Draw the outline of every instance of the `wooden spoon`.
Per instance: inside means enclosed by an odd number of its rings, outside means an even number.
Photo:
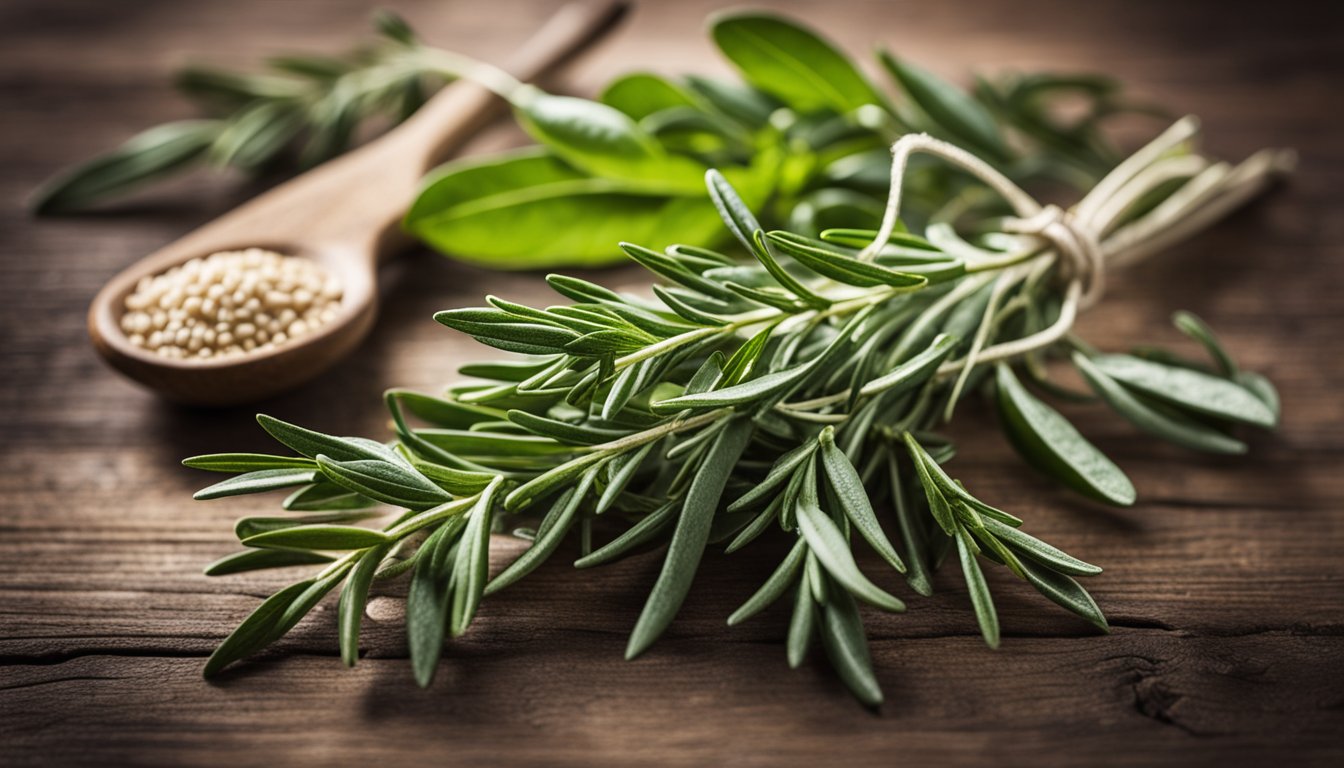
[[[443,89],[402,125],[364,146],[277,187],[149,255],[114,277],[95,297],[88,314],[88,328],[96,349],[115,369],[177,401],[203,405],[225,405],[259,399],[291,388],[317,375],[351,352],[372,327],[378,308],[377,263],[411,242],[398,225],[421,186],[423,175],[505,107],[505,103],[482,86],[460,80]],[[142,277],[159,274],[190,259],[250,246],[313,259],[339,280],[344,291],[337,317],[310,333],[269,350],[220,359],[182,360],[165,358],[131,343],[119,326],[126,298]],[[625,2],[603,1],[564,6],[524,47],[506,69],[523,82],[538,80],[603,36],[627,10]]]

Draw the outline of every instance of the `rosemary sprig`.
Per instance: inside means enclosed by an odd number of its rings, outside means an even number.
[[[1101,136],[1107,119],[1135,110],[1105,78],[1040,74],[983,79],[971,94],[885,51],[878,57],[898,96],[887,95],[830,41],[799,23],[770,13],[738,11],[715,15],[709,24],[713,42],[746,82],[634,72],[617,78],[594,100],[551,95],[488,64],[421,43],[397,16],[378,15],[379,42],[345,57],[287,56],[272,59],[265,74],[189,69],[179,75],[178,86],[208,117],[161,125],[50,182],[32,201],[38,212],[78,210],[159,177],[202,164],[250,171],[318,163],[345,150],[370,126],[397,124],[444,83],[463,77],[489,87],[512,104],[519,124],[538,142],[530,148],[452,162],[431,174],[405,219],[405,228],[426,244],[456,258],[507,269],[612,263],[624,258],[616,243],[624,238],[659,247],[675,242],[718,248],[728,236],[701,188],[705,170],[716,167],[758,212],[767,229],[781,228],[812,237],[833,226],[875,228],[881,218],[890,165],[887,147],[903,134],[923,132],[970,147],[1018,183],[1052,178],[1085,192],[1115,164],[1118,155]],[[906,221],[917,227],[970,181],[954,169],[933,164],[909,178]],[[1076,108],[1077,119],[1066,123],[1052,115],[1063,98]]]
[[[1106,617],[1078,580],[1101,571],[1025,532],[1022,520],[979,499],[947,471],[954,447],[935,431],[971,391],[985,391],[1000,405],[1001,425],[1030,464],[1092,499],[1121,506],[1134,503],[1134,488],[1123,472],[1032,390],[1051,379],[1044,357],[1060,353],[1070,359],[1103,402],[1144,430],[1194,449],[1239,453],[1237,426],[1273,427],[1278,403],[1267,380],[1238,369],[1207,327],[1188,314],[1176,323],[1211,351],[1212,366],[1164,355],[1102,355],[1070,334],[1077,312],[1100,297],[1107,265],[1130,263],[1199,228],[1254,194],[1291,159],[1283,153],[1265,152],[1232,169],[1194,152],[1195,122],[1187,118],[1118,166],[1070,211],[1041,206],[1002,173],[969,152],[923,134],[896,141],[888,207],[878,231],[827,230],[818,239],[787,231],[766,231],[721,173],[707,173],[709,196],[752,263],[700,248],[675,245],[661,252],[626,243],[623,250],[660,279],[654,300],[615,292],[582,279],[552,275],[547,282],[570,302],[537,309],[490,296],[485,307],[440,311],[437,321],[520,358],[461,369],[479,382],[454,385],[442,397],[392,390],[386,396],[397,438],[392,444],[320,434],[264,416],[260,424],[298,457],[225,454],[187,459],[188,466],[240,473],[197,494],[201,498],[295,487],[284,507],[315,514],[241,520],[237,529],[246,550],[206,569],[218,573],[324,560],[324,570],[266,600],[217,650],[205,668],[207,676],[271,643],[340,583],[341,656],[352,665],[357,657],[360,610],[372,581],[411,571],[407,611],[412,665],[422,686],[431,680],[445,635],[465,632],[482,599],[521,580],[578,530],[584,569],[666,542],[663,567],[632,632],[626,656],[643,654],[675,617],[710,543],[735,552],[770,531],[793,542],[789,555],[727,621],[738,624],[792,592],[787,659],[797,667],[816,637],[853,695],[873,706],[883,698],[869,661],[859,603],[896,613],[905,605],[854,557],[854,533],[921,596],[932,592],[931,572],[954,550],[985,642],[997,647],[1001,631],[983,566],[1000,565],[1062,607],[1105,631]],[[978,181],[973,196],[955,196],[919,237],[904,231],[899,219],[906,160],[917,151],[945,160]],[[489,530],[509,530],[521,522],[532,524],[530,549],[488,583],[485,576]],[[398,509],[380,530],[354,524],[381,502]],[[602,516],[622,521],[625,530],[595,547]]]

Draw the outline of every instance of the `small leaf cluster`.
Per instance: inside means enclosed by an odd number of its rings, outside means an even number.
[[[281,637],[328,592],[340,587],[340,645],[347,664],[357,661],[361,614],[372,582],[408,573],[407,622],[412,669],[422,686],[431,680],[446,638],[466,631],[485,597],[517,583],[576,538],[580,569],[661,548],[662,565],[628,639],[627,657],[643,654],[674,620],[710,547],[732,554],[767,536],[791,541],[786,558],[727,621],[738,624],[789,596],[788,662],[797,667],[817,641],[854,696],[873,707],[883,700],[863,630],[864,607],[897,614],[906,606],[890,586],[902,577],[916,596],[934,592],[934,572],[954,549],[975,618],[988,645],[999,645],[1000,627],[985,566],[999,566],[1049,600],[1104,631],[1106,617],[1080,581],[1101,571],[1028,533],[1021,518],[983,502],[947,470],[955,448],[938,430],[971,391],[997,403],[1001,426],[1029,463],[1063,485],[1101,503],[1125,506],[1136,500],[1133,485],[1121,470],[1042,397],[1070,392],[1054,380],[1049,358],[1071,361],[1099,399],[1144,430],[1190,448],[1220,452],[1244,450],[1235,428],[1273,426],[1278,402],[1265,378],[1239,369],[1209,329],[1193,315],[1179,314],[1176,325],[1208,349],[1212,365],[1149,349],[1134,355],[1103,355],[1072,336],[1008,360],[980,360],[985,345],[1027,338],[1051,325],[1060,311],[1059,263],[1002,232],[991,232],[961,256],[903,230],[862,259],[856,247],[876,237],[872,230],[825,230],[817,236],[765,228],[723,174],[706,173],[709,197],[726,230],[753,259],[743,262],[699,246],[675,245],[659,251],[624,242],[623,251],[658,278],[650,297],[621,293],[579,278],[553,275],[547,281],[563,302],[539,308],[489,296],[485,306],[439,312],[437,321],[513,356],[460,367],[467,380],[436,396],[393,389],[386,397],[396,438],[390,443],[321,434],[262,415],[260,425],[297,456],[223,454],[187,459],[188,466],[234,474],[196,495],[205,498],[292,488],[282,517],[244,518],[235,531],[246,550],[209,566],[208,574],[316,563],[322,570],[266,600],[217,650],[205,669],[210,675]],[[489,535],[511,529],[532,542],[522,555],[489,579]]]

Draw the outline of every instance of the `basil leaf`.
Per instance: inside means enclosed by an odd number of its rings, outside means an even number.
[[[607,105],[579,98],[553,95],[525,85],[513,98],[520,124],[535,138],[571,165],[596,177],[621,180],[637,188],[662,194],[693,194],[699,191],[704,166],[685,157],[668,155],[653,137],[638,126],[630,117]]]
[[[1166,365],[1125,355],[1103,355],[1092,360],[1096,367],[1109,377],[1130,388],[1187,410],[1216,418],[1271,428],[1276,422],[1274,414],[1260,399],[1236,383],[1198,371]]]
[[[679,609],[689,589],[705,547],[713,519],[730,472],[750,440],[755,427],[749,419],[736,418],[723,428],[707,452],[688,490],[662,569],[631,635],[626,652],[626,659],[634,658],[647,649],[669,624]]]
[[[444,166],[429,179],[404,220],[405,229],[431,247],[454,258],[498,269],[534,269],[561,266],[598,266],[621,263],[625,257],[616,245],[621,240],[655,243],[678,241],[709,245],[721,239],[723,233],[713,207],[697,190],[674,195],[643,188],[624,180],[595,177],[574,169],[544,150],[530,149],[483,159],[467,159]]]
[[[1120,506],[1132,505],[1136,495],[1134,487],[1126,475],[1108,458],[1083,437],[1062,415],[1030,394],[1021,384],[1008,365],[999,364],[996,375],[999,411],[1011,442],[1030,463],[1078,492],[1097,500]]]
[[[847,57],[833,45],[805,27],[778,15],[762,12],[732,12],[718,15],[711,21],[710,30],[716,44],[750,84],[780,98],[799,113],[826,109],[845,114],[867,104],[883,104],[883,99]]]

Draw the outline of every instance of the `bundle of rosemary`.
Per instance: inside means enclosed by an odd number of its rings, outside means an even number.
[[[210,575],[308,563],[322,569],[270,597],[220,645],[204,668],[207,676],[277,640],[338,585],[340,644],[346,664],[357,662],[361,619],[372,582],[409,573],[407,620],[412,668],[422,686],[433,677],[445,636],[466,632],[483,598],[521,581],[578,531],[580,569],[598,566],[651,547],[666,546],[662,569],[630,636],[627,657],[643,654],[673,620],[711,543],[731,553],[766,535],[792,540],[788,555],[727,622],[740,623],[785,597],[792,604],[786,651],[791,667],[801,664],[816,639],[854,696],[873,706],[883,698],[870,664],[859,603],[898,613],[904,603],[855,563],[856,536],[920,596],[932,593],[931,572],[954,550],[985,641],[997,646],[1000,626],[982,568],[1000,565],[1064,608],[1104,631],[1104,614],[1078,580],[1101,570],[1029,534],[1020,518],[980,500],[945,468],[955,449],[938,431],[969,391],[984,390],[998,403],[1001,426],[1029,463],[1087,497],[1123,507],[1136,499],[1130,479],[1035,392],[1060,390],[1045,362],[1054,354],[1071,363],[1103,402],[1147,433],[1194,449],[1228,454],[1246,450],[1232,428],[1274,426],[1278,399],[1267,379],[1237,367],[1206,326],[1189,314],[1178,315],[1177,326],[1209,348],[1211,363],[1163,353],[1102,354],[1070,333],[1078,311],[1100,298],[1108,268],[1131,264],[1194,233],[1253,196],[1292,161],[1288,153],[1265,151],[1236,166],[1208,160],[1194,149],[1195,121],[1185,118],[1110,172],[1071,209],[1042,206],[1002,173],[966,150],[919,133],[895,142],[888,202],[878,230],[828,229],[815,238],[791,231],[766,231],[721,174],[707,173],[709,195],[728,230],[752,257],[749,264],[703,248],[675,245],[661,252],[626,243],[623,251],[659,278],[654,301],[557,274],[546,279],[569,302],[538,309],[490,296],[486,307],[441,311],[436,320],[516,357],[460,369],[474,380],[437,397],[393,389],[386,397],[397,435],[393,443],[326,435],[261,415],[261,426],[298,456],[223,454],[186,459],[187,466],[238,474],[196,494],[200,500],[293,487],[284,517],[244,518],[235,529],[246,549],[208,567]],[[967,179],[917,236],[901,226],[903,184],[910,156],[921,152],[946,163]],[[532,546],[492,580],[487,573],[490,533],[519,527]]]

